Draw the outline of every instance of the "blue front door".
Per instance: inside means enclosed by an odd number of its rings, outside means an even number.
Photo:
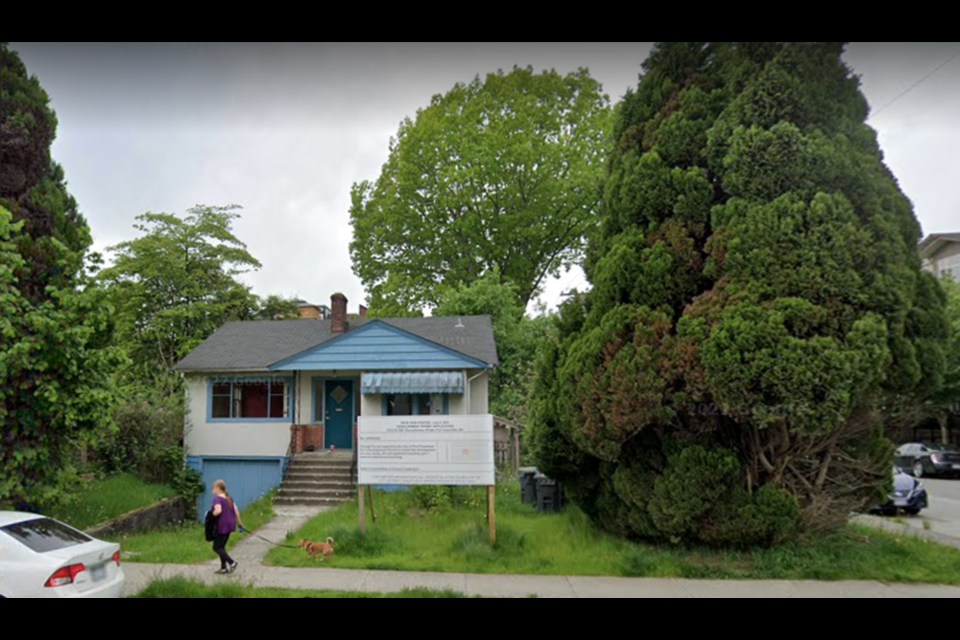
[[[325,420],[324,431],[326,448],[333,446],[339,449],[353,449],[354,401],[354,382],[350,380],[327,380],[325,384]]]

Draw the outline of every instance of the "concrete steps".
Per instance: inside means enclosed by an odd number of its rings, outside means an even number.
[[[356,479],[353,473],[353,462],[352,455],[338,452],[333,454],[323,453],[305,454],[294,458],[289,464],[275,504],[293,506],[312,506],[333,507],[351,499],[356,494]]]

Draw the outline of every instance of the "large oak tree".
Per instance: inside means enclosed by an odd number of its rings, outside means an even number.
[[[353,185],[351,215],[354,237],[350,247],[354,270],[368,291],[372,312],[381,315],[415,313],[439,303],[445,289],[468,284],[495,268],[504,283],[514,286],[521,306],[537,294],[545,278],[570,264],[579,256],[583,241],[594,224],[607,131],[608,100],[585,69],[564,76],[554,71],[535,73],[529,68],[516,68],[509,73],[499,72],[456,86],[402,123],[378,180]]]

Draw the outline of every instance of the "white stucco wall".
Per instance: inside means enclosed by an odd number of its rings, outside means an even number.
[[[235,456],[258,457],[282,457],[287,455],[290,439],[290,427],[293,421],[257,423],[219,422],[207,423],[207,404],[208,378],[204,376],[190,376],[185,379],[188,406],[189,411],[185,421],[185,444],[189,456]]]
[[[361,415],[372,416],[380,416],[382,413],[382,394],[370,394],[368,395],[363,395],[361,403]]]
[[[930,269],[938,278],[948,274],[960,281],[960,242],[948,242],[935,254],[929,262]]]
[[[477,376],[470,384],[469,409],[470,414],[476,415],[489,413],[489,403],[488,390],[489,372],[484,372],[478,376],[476,371],[472,371],[468,373],[468,379],[472,377]]]
[[[187,376],[185,380],[188,408],[185,427],[185,440],[189,456],[286,456],[290,442],[290,425],[295,424],[309,424],[313,422],[312,387],[314,377],[333,377],[330,372],[307,372],[298,373],[294,403],[294,414],[291,419],[281,422],[208,422],[208,376]],[[488,414],[488,372],[476,370],[465,371],[467,381],[472,378],[465,394],[450,394],[449,399],[449,411],[451,415],[475,414]],[[378,416],[382,414],[382,396],[378,394],[360,395],[361,415]],[[359,372],[337,372],[336,377],[360,377]],[[355,392],[359,393],[359,382]]]

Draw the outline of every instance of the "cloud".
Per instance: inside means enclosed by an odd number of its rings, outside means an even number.
[[[14,43],[31,72],[37,75],[50,95],[60,123],[53,156],[64,165],[72,191],[89,220],[99,249],[131,237],[134,216],[147,211],[182,212],[196,203],[244,205],[237,231],[264,268],[246,277],[259,294],[295,294],[322,303],[335,291],[345,291],[353,307],[364,299],[362,290],[349,265],[349,193],[352,182],[375,178],[387,156],[387,144],[400,122],[457,82],[468,82],[476,75],[521,64],[567,72],[586,65],[614,100],[635,84],[650,43],[552,44],[350,44],[255,45],[184,43],[139,45]],[[952,187],[960,168],[954,152],[960,142],[960,57],[882,111],[870,123],[878,129],[886,157],[913,202],[926,231],[959,230],[958,205]],[[847,61],[862,78],[864,92],[875,109],[883,106],[951,55],[960,44],[854,43],[848,48]],[[547,286],[551,303],[567,287],[583,283],[573,271]]]

